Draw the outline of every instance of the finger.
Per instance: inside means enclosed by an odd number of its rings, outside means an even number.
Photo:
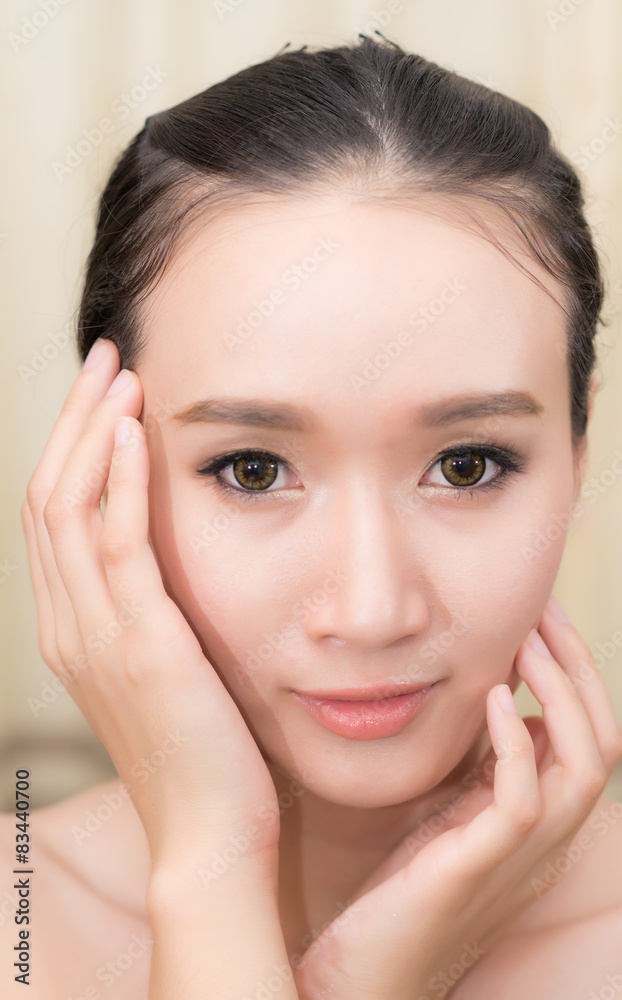
[[[454,864],[459,864],[462,873],[466,864],[471,875],[479,877],[504,860],[517,846],[538,821],[542,807],[534,747],[529,731],[517,710],[510,689],[505,685],[496,685],[489,693],[487,699],[487,720],[491,739],[497,759],[495,766],[492,803],[458,832],[461,850],[452,849],[451,859]]]
[[[142,390],[136,373],[125,370],[88,418],[67,459],[44,510],[44,518],[57,568],[75,611],[83,635],[93,635],[114,616],[115,607],[98,544],[103,522],[100,501],[110,472],[116,418],[129,410],[138,413],[142,404]]]
[[[581,699],[606,769],[610,773],[622,757],[622,730],[618,724],[609,693],[595,664],[591,651],[578,632],[569,621],[556,601],[550,600],[539,623],[539,629],[551,653],[570,679]],[[555,616],[561,613],[564,622]]]
[[[524,716],[523,721],[531,737],[534,747],[536,764],[539,773],[541,773],[542,769],[552,762],[552,752],[543,720],[541,716]],[[550,759],[546,758],[549,751],[551,755]]]
[[[32,512],[28,503],[24,502],[21,509],[22,525],[26,541],[27,553],[30,574],[37,611],[38,629],[38,644],[41,655],[45,663],[53,669],[59,669],[61,665],[55,635],[55,618],[49,592],[38,551]]]
[[[74,382],[46,444],[45,449],[27,486],[27,502],[32,514],[37,551],[54,615],[56,627],[76,628],[73,609],[57,567],[48,532],[43,517],[43,511],[68,456],[83,427],[84,422],[106,390],[118,368],[118,353],[115,345],[105,339],[99,347],[95,347],[87,360],[99,360],[98,364],[85,365]]]
[[[584,811],[584,800],[596,801],[601,794],[608,777],[590,721],[575,687],[551,654],[539,633],[533,630],[519,648],[515,662],[517,671],[540,703],[552,754],[552,763],[542,771],[541,788],[545,800],[552,803],[561,790],[565,804],[566,818],[574,812],[577,817]]]
[[[157,605],[167,598],[159,568],[149,541],[148,501],[149,460],[144,430],[139,421],[129,416],[117,417],[114,431],[115,443],[108,480],[108,499],[106,513],[99,540],[99,551],[103,562],[111,595],[117,608],[125,601],[137,599],[141,604],[149,606],[151,613],[157,613]]]
[[[37,479],[42,493],[46,493],[43,487],[48,486],[48,496],[57,480],[59,470],[64,464],[75,444],[87,419],[106,393],[119,371],[119,355],[115,344],[111,340],[103,339],[94,345],[82,368],[73,383],[62,406],[61,411],[50,434],[45,448],[36,470]]]

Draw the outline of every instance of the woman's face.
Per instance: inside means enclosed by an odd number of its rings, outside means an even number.
[[[512,664],[519,645],[544,609],[561,559],[568,511],[578,485],[572,444],[563,311],[557,303],[486,240],[408,206],[319,198],[309,201],[278,199],[231,207],[213,219],[179,255],[145,304],[144,321],[148,344],[137,369],[144,388],[143,421],[150,451],[150,534],[168,591],[182,609],[268,760],[286,774],[302,776],[317,795],[337,803],[367,807],[402,803],[433,788],[455,768],[484,731],[486,693],[498,682],[520,683]],[[353,739],[327,731],[292,694],[374,685],[437,683],[423,711],[399,732],[384,738]],[[221,483],[199,470],[226,454]],[[234,466],[234,452],[269,452],[275,465],[248,454]],[[560,297],[550,278],[531,261],[530,268]]]

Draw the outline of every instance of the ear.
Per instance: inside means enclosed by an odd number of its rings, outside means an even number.
[[[575,478],[575,494],[574,499],[576,500],[581,486],[587,473],[588,461],[587,430],[580,444],[576,455],[575,466],[576,473]],[[592,374],[589,381],[587,403],[587,425],[589,429],[593,411],[595,397],[601,386],[599,374],[595,370]]]

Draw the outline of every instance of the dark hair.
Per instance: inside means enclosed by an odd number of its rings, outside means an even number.
[[[511,224],[499,242],[475,211],[470,221],[509,257],[506,234],[517,236],[524,247],[563,287],[568,337],[568,361],[573,441],[577,444],[586,431],[588,383],[595,361],[594,339],[605,290],[593,238],[583,212],[584,201],[579,178],[569,161],[554,148],[548,127],[538,115],[519,102],[404,50],[393,42],[360,35],[357,43],[318,50],[281,51],[271,58],[243,70],[171,108],[150,117],[118,159],[100,200],[95,240],[88,259],[77,329],[78,350],[83,360],[97,336],[111,338],[118,346],[122,367],[133,367],[146,343],[139,319],[139,305],[162,275],[180,241],[189,237],[209,207],[264,193],[277,196],[347,187],[364,201],[374,197],[403,198],[441,194],[440,205],[474,205],[473,197],[494,204]]]

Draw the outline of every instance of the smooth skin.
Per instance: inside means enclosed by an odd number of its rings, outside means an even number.
[[[23,513],[43,657],[54,672],[82,663],[67,688],[110,754],[147,836],[150,858],[146,905],[155,938],[149,998],[216,996],[214,962],[223,987],[242,996],[299,947],[300,938],[342,899],[351,904],[308,951],[282,996],[353,998],[416,1000],[471,942],[490,944],[535,902],[532,881],[588,821],[622,752],[622,735],[598,670],[583,678],[590,651],[570,623],[558,621],[545,609],[563,550],[563,539],[532,563],[520,558],[520,546],[575,499],[585,467],[585,451],[571,451],[562,311],[553,299],[480,237],[413,210],[327,199],[239,207],[181,253],[146,305],[149,345],[135,372],[109,389],[119,365],[115,346],[105,341],[98,363],[80,372],[28,487]],[[403,676],[439,684],[423,714],[393,738],[352,742],[323,730],[291,698],[291,688],[310,691]],[[504,488],[468,499],[442,485],[434,460],[443,449],[495,436],[524,456],[527,467]],[[305,404],[318,419],[312,430],[289,432],[197,422],[180,427],[171,414],[194,401],[213,394]],[[271,497],[240,501],[207,489],[196,469],[215,455],[244,448],[269,450],[294,468]],[[529,390],[542,404],[541,414],[481,416],[431,430],[404,418],[413,402],[437,403],[474,390]],[[249,342],[232,352],[225,336],[293,261],[300,261],[327,229],[340,250],[295,291]],[[464,290],[360,396],[349,377],[455,275]],[[259,670],[244,669],[265,634],[290,626],[296,599],[315,592],[332,567],[345,577],[334,596],[313,605]],[[244,855],[207,894],[195,876],[217,850],[252,827],[260,831]],[[503,712],[497,697],[504,683],[514,690],[522,678],[543,707],[543,721]],[[183,745],[142,786],[132,772],[137,761],[162,747],[170,732],[180,732]],[[442,830],[423,843],[407,839],[458,788],[465,798]],[[417,656],[431,638],[444,636],[460,611],[472,623],[460,640],[436,659]],[[101,654],[88,641],[132,603],[143,609]],[[586,971],[594,987],[611,968],[577,955],[571,983]],[[294,775],[306,790],[279,818],[278,797]],[[230,520],[205,550],[196,540],[223,510]],[[497,760],[493,777],[472,789],[464,781],[473,768]],[[493,947],[451,993],[463,997],[490,960]],[[535,626],[547,646],[537,653],[527,641]],[[239,950],[223,950],[228,918]]]

